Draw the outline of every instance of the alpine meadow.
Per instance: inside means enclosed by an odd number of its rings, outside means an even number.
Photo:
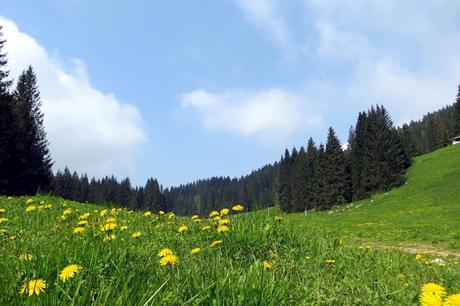
[[[114,3],[82,1],[27,3],[23,1],[0,3],[0,305],[389,305],[460,306],[460,107],[459,62],[453,50],[460,48],[458,17],[460,6],[455,3],[358,1],[345,5],[339,1],[311,1],[237,0],[207,3],[122,1]]]

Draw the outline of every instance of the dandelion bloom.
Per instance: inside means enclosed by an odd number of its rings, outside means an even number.
[[[79,225],[84,225],[88,224],[88,221],[86,220],[82,220],[77,223]]]
[[[170,254],[165,256],[160,259],[160,265],[163,266],[172,265],[170,266],[177,265],[179,261],[179,259],[176,255],[172,254]]]
[[[199,219],[199,215],[194,215],[190,218],[193,220]]]
[[[144,213],[144,217],[145,215],[147,217],[152,215],[153,214],[149,211],[147,211]]]
[[[232,207],[233,212],[234,211],[242,211],[244,210],[244,206],[243,206],[239,204],[238,204]]]
[[[276,217],[275,215],[275,221],[277,222],[281,222],[285,219],[280,215],[277,215]]]
[[[47,286],[46,281],[42,279],[33,279],[28,282],[28,283],[23,285],[20,290],[21,295],[22,294],[27,294],[31,297],[34,293],[38,295],[43,292],[44,292],[44,290]]]
[[[214,247],[219,245],[222,244],[223,241],[221,240],[215,240],[217,241],[213,241],[211,244],[211,247]]]
[[[0,224],[7,222],[9,220],[6,218],[0,218]]]
[[[20,260],[27,261],[31,261],[33,258],[34,257],[30,254],[24,253],[25,254],[21,254],[19,257]]]
[[[443,305],[442,300],[442,298],[436,295],[434,295],[422,293],[420,297],[420,305],[423,306],[441,306]]]
[[[332,259],[328,259],[324,261],[326,262],[324,263],[330,264],[328,265],[333,265],[335,262],[336,261]]]
[[[424,294],[431,295],[435,295],[442,298],[443,297],[446,295],[446,292],[444,287],[440,285],[433,283],[428,283],[424,285],[423,285],[421,290],[423,295]]]
[[[211,213],[209,215],[210,218],[215,218],[213,217],[219,216],[219,212],[215,211],[211,211]]]
[[[101,218],[102,217],[106,216],[104,215],[107,214],[107,209],[103,209],[105,210],[101,210],[99,214],[100,214]]]
[[[72,210],[71,208],[68,208],[63,211],[63,215],[67,215],[71,214]]]
[[[85,230],[85,228],[83,227],[78,226],[80,227],[76,227],[73,229],[73,233],[78,234],[80,234],[84,232]]]
[[[445,301],[444,306],[460,306],[460,294],[452,294],[447,297]]]
[[[174,218],[175,216],[176,215],[172,212],[170,212],[168,216],[169,221],[170,220]]]
[[[5,234],[9,231],[5,228],[1,228],[0,230],[0,234]]]
[[[138,238],[143,234],[139,231],[135,232],[132,234],[133,239],[134,238]]]
[[[90,214],[88,211],[87,213],[85,213],[79,216],[79,220],[85,220],[89,218]]]
[[[128,229],[128,226],[124,225],[120,227],[120,231],[124,231]]]
[[[2,213],[6,212],[6,209],[2,208],[0,208],[0,213]]]
[[[159,215],[165,215],[165,212],[162,210],[160,210],[159,213]]]
[[[116,221],[116,219],[112,217],[108,218],[105,220],[105,223],[115,223]]]
[[[188,229],[189,228],[185,225],[183,225],[178,228],[178,232],[181,233],[186,232]]]
[[[114,230],[117,226],[117,224],[115,223],[106,223],[108,224],[104,224],[102,227],[102,230],[105,231],[110,231]]]
[[[111,241],[116,239],[116,235],[114,234],[109,234],[111,235],[107,235],[104,237],[104,241]]]
[[[227,208],[223,208],[220,212],[221,215],[224,216],[228,214],[229,213],[229,209]]]
[[[156,255],[159,257],[164,257],[168,255],[172,255],[173,253],[174,252],[170,249],[168,248],[165,248],[161,249],[159,253]]]
[[[31,205],[26,208],[26,212],[36,211],[35,210],[37,209],[35,205]]]
[[[415,259],[415,260],[419,260],[422,259],[422,255],[418,254],[416,254]]]
[[[229,231],[229,227],[225,225],[220,225],[222,226],[217,227],[217,232],[220,233],[221,233]]]
[[[201,230],[206,231],[211,229],[211,226],[208,225],[201,228],[203,229]]]
[[[63,281],[61,282],[65,282],[69,279],[74,277],[76,273],[77,273],[83,268],[80,266],[75,264],[71,264],[62,269],[59,275],[59,278]]]
[[[198,248],[194,248],[191,250],[191,254],[198,254],[196,253],[200,252],[201,249],[197,247]]]
[[[219,225],[227,225],[231,222],[230,221],[229,219],[221,219],[223,220],[219,220]]]
[[[271,264],[267,261],[263,261],[262,265],[264,269],[268,270],[271,269],[272,269],[272,264]]]
[[[29,204],[33,202],[33,200],[34,199],[30,198],[26,200],[26,204]]]

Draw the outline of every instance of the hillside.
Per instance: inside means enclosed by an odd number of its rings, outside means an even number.
[[[377,194],[371,198],[346,205],[327,212],[311,212],[306,215],[302,213],[289,215],[289,219],[297,230],[314,227],[324,229],[351,240],[372,242],[382,245],[390,245],[419,246],[460,250],[460,144],[443,148],[416,158],[406,174],[406,184],[383,194]]]

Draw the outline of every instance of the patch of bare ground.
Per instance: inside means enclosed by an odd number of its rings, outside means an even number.
[[[449,256],[453,257],[460,258],[460,252],[458,251],[445,250],[428,245],[401,246],[374,244],[373,246],[377,248],[379,248],[391,250],[397,250],[410,253],[418,254],[427,253],[443,257],[447,257]]]

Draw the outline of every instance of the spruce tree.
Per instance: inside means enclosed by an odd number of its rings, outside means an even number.
[[[314,197],[315,197],[314,193],[316,188],[314,179],[316,170],[315,166],[319,157],[318,156],[318,150],[312,138],[311,137],[308,141],[306,155],[306,180],[305,184],[306,188],[306,209],[309,210],[314,208]]]
[[[322,210],[327,208],[327,200],[325,196],[325,185],[327,184],[326,179],[325,166],[326,168],[325,150],[323,144],[320,144],[315,164],[314,165],[314,169],[315,169],[313,177],[312,176],[313,182],[313,188],[312,195],[313,205],[314,209]]]
[[[290,181],[291,161],[291,157],[289,152],[286,148],[284,156],[281,160],[280,165],[278,179],[278,187],[280,206],[283,211],[288,211],[289,207],[289,204],[291,200],[291,186]]]
[[[304,211],[307,206],[307,198],[308,194],[307,187],[307,156],[304,147],[301,148],[293,161],[291,173],[291,200],[292,206],[291,208],[293,212],[297,212]]]
[[[19,77],[16,88],[13,94],[13,99],[19,115],[20,133],[20,139],[21,149],[18,157],[21,162],[20,168],[18,169],[19,179],[17,183],[17,187],[20,194],[34,194],[41,190],[46,192],[51,182],[52,174],[51,170],[52,164],[45,132],[43,124],[43,115],[40,109],[41,105],[40,96],[38,88],[36,76],[30,65]],[[75,194],[73,198],[79,198]]]
[[[454,105],[453,115],[454,125],[454,135],[452,136],[456,136],[460,135],[460,86],[459,84],[458,90],[456,102]]]
[[[351,176],[352,194],[354,200],[358,200],[363,198],[366,196],[366,192],[364,191],[362,174],[363,162],[364,148],[364,144],[366,137],[366,126],[367,116],[365,112],[360,112],[357,121],[354,133],[350,135],[349,140],[349,146],[351,151],[350,155],[351,163]]]

